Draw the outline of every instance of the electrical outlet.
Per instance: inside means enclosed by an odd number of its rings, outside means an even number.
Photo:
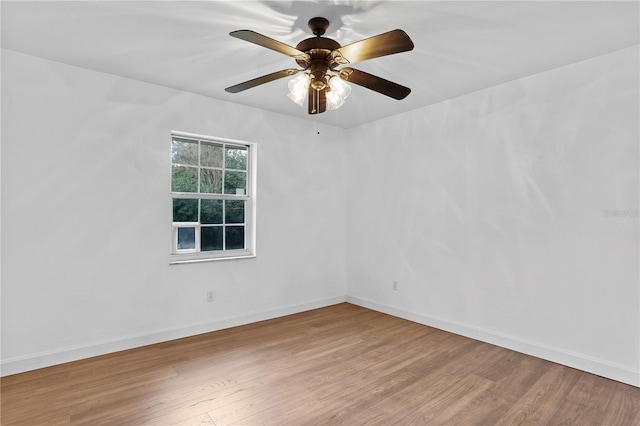
[[[394,291],[398,291],[399,287],[398,281],[394,280],[392,283],[392,288]]]
[[[215,299],[215,294],[213,290],[209,290],[208,292],[207,290],[207,301],[209,302],[213,302]]]

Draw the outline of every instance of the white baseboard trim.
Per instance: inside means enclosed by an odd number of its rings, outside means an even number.
[[[493,331],[441,318],[415,313],[355,296],[347,295],[346,302],[418,323],[502,347],[584,371],[634,386],[640,387],[640,370],[585,355],[507,335]]]
[[[345,295],[329,298],[262,312],[257,312],[231,318],[227,318],[205,323],[195,324],[184,327],[162,329],[147,333],[125,336],[121,338],[84,345],[62,348],[24,356],[4,359],[0,363],[0,373],[1,377],[92,357],[153,344],[220,330],[266,320],[342,303],[346,301]]]

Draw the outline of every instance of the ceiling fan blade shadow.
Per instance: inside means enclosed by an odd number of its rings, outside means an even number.
[[[339,75],[342,80],[364,87],[395,99],[400,100],[408,96],[412,89],[382,78],[353,68],[344,68],[339,71]]]
[[[249,30],[239,30],[228,33],[233,37],[253,43],[262,46],[291,57],[295,59],[306,61],[310,59],[308,54],[286,44],[253,31]]]
[[[318,114],[322,113],[326,111],[326,89],[318,90],[315,89],[310,85],[308,89],[308,114]]]
[[[285,69],[250,80],[240,83],[236,85],[225,88],[225,91],[229,93],[237,93],[272,81],[297,74],[301,70],[293,69]]]
[[[331,52],[332,59],[335,63],[342,64],[357,62],[388,55],[409,51],[414,48],[414,44],[408,35],[403,30],[397,29],[346,45]]]

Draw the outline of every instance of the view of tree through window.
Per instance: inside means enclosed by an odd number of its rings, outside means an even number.
[[[230,143],[174,136],[172,140],[171,151],[172,156],[171,191],[173,206],[174,252],[209,252],[246,249],[247,218],[246,211],[248,196],[248,166],[249,146]]]

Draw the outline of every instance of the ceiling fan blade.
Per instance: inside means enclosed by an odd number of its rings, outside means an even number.
[[[398,84],[374,75],[352,68],[344,68],[338,71],[341,79],[372,90],[398,100],[404,99],[411,92],[410,88]]]
[[[301,70],[291,69],[286,69],[262,76],[236,85],[225,88],[225,91],[231,93],[237,93],[278,79],[297,74]]]
[[[326,111],[326,89],[318,90],[315,89],[310,85],[308,89],[308,114],[318,114],[322,113]]]
[[[347,45],[332,51],[331,56],[334,63],[341,64],[346,64],[398,53],[412,50],[415,46],[409,36],[403,30],[397,29],[356,42]]]
[[[271,38],[250,30],[238,30],[228,33],[234,37],[240,39],[265,47],[293,58],[305,61],[310,60],[309,55],[295,48]]]

